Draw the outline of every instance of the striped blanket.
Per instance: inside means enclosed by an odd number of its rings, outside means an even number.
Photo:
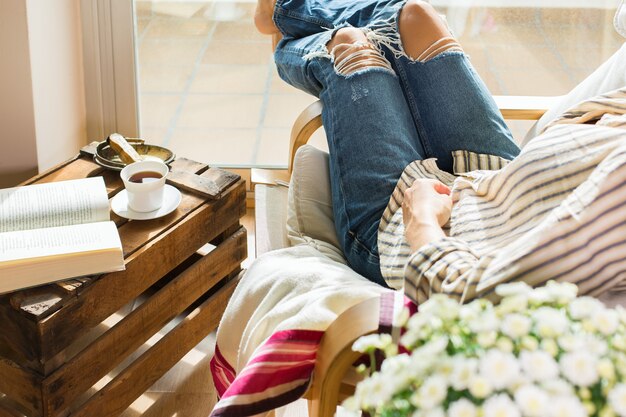
[[[404,295],[383,288],[358,275],[347,266],[323,256],[314,246],[300,245],[266,253],[256,259],[241,280],[231,299],[218,329],[215,355],[211,363],[213,379],[220,399],[212,413],[212,417],[231,416],[250,416],[268,411],[287,404],[302,396],[310,384],[317,350],[325,330],[342,312],[364,300],[379,296],[385,305],[402,305],[388,300]],[[388,330],[393,308],[381,308],[381,328]]]
[[[406,295],[417,303],[423,302],[433,293],[444,293],[466,302],[478,297],[495,298],[494,288],[501,283],[521,280],[533,286],[539,286],[550,280],[562,280],[578,284],[580,293],[596,296],[623,286],[626,275],[626,155],[626,87],[594,98],[577,105],[549,124],[546,131],[528,142],[517,157],[509,162],[496,157],[461,151],[455,153],[455,176],[439,170],[435,160],[415,161],[405,169],[380,223],[378,239],[383,276],[391,287],[404,290]],[[404,237],[402,206],[405,190],[418,178],[435,178],[451,186],[454,203],[446,237],[421,247],[418,251],[412,252]]]

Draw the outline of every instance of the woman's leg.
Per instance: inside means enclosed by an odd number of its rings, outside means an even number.
[[[436,157],[441,169],[452,172],[452,151],[461,150],[497,155],[510,160],[518,154],[519,150],[491,95],[441,17],[430,4],[417,0],[409,0],[393,19],[389,20],[386,25],[375,29],[368,36],[384,46],[399,78],[427,157]]]
[[[405,102],[399,82],[389,63],[369,42],[361,30],[348,27],[333,31],[328,31],[297,40],[283,40],[276,50],[275,58],[278,70],[284,80],[321,98],[324,108],[322,115],[330,152],[331,183],[336,230],[344,252],[351,267],[371,280],[384,285],[379,266],[377,244],[377,230],[382,213],[403,170],[412,161],[423,158],[424,151],[420,145],[414,123]]]
[[[336,29],[348,24],[354,27],[364,27],[381,16],[389,16],[390,8],[399,7],[406,0],[361,0],[357,1],[351,0],[258,0],[255,18],[255,24],[261,33],[271,34],[280,32],[283,36],[295,39],[301,38],[331,29]]]
[[[324,33],[345,25],[364,28],[367,38],[385,54],[399,78],[409,108],[425,152],[424,157],[435,157],[442,169],[452,172],[452,151],[464,149],[478,153],[490,153],[510,160],[518,154],[519,150],[491,95],[441,18],[431,5],[419,0],[365,0],[357,2],[350,0],[276,0],[258,0],[271,5],[274,22],[288,40],[316,33]]]
[[[430,7],[411,0],[407,4],[380,1],[367,4],[374,8],[355,11],[354,2],[342,9],[346,2],[334,0],[322,4],[315,0],[278,0],[274,19],[280,27],[287,26],[294,31],[301,30],[302,7],[316,9],[307,19],[325,21],[320,26],[309,28],[317,33],[301,39],[292,39],[289,34],[278,46],[275,57],[279,72],[284,80],[321,98],[324,105],[323,119],[331,153],[331,171],[336,227],[346,257],[356,270],[371,278],[378,273],[377,229],[380,217],[403,169],[412,161],[426,157],[437,157],[442,168],[452,171],[451,151],[462,149],[512,158],[519,152],[490,95],[436,13]],[[379,50],[394,51],[393,64],[400,78],[402,89],[395,76],[374,57],[373,42]],[[352,16],[347,23],[365,23],[364,30],[349,27],[327,31],[325,27],[341,25],[341,16]],[[343,43],[351,47],[332,48]],[[339,17],[332,15],[331,10],[339,11]],[[361,58],[368,62],[359,64]]]

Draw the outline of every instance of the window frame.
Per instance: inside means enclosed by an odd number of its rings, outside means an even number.
[[[80,0],[83,41],[83,58],[85,85],[85,101],[87,120],[87,134],[89,139],[102,140],[112,132],[118,132],[126,136],[139,137],[139,122],[137,70],[134,23],[135,19],[133,0]]]

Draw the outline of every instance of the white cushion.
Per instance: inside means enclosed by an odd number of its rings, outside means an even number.
[[[255,248],[257,257],[267,252],[278,249],[289,247],[290,245],[287,234],[286,226],[288,203],[288,188],[281,185],[273,185],[257,184],[255,187],[255,236],[256,244]]]
[[[304,244],[313,246],[325,255],[339,262],[346,263],[337,238],[333,219],[332,200],[330,185],[329,162],[328,153],[320,150],[310,145],[304,145],[297,152],[294,159],[293,171],[289,189],[287,223],[287,235],[292,246]]]

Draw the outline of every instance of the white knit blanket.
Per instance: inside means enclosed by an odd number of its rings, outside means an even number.
[[[221,399],[213,412],[212,416],[233,415],[251,415],[283,405],[301,395],[308,385],[314,363],[316,350],[323,333],[340,314],[357,303],[390,291],[365,279],[345,265],[328,258],[311,246],[300,245],[267,253],[259,257],[245,274],[231,298],[218,329],[216,353],[212,368],[215,384]]]

